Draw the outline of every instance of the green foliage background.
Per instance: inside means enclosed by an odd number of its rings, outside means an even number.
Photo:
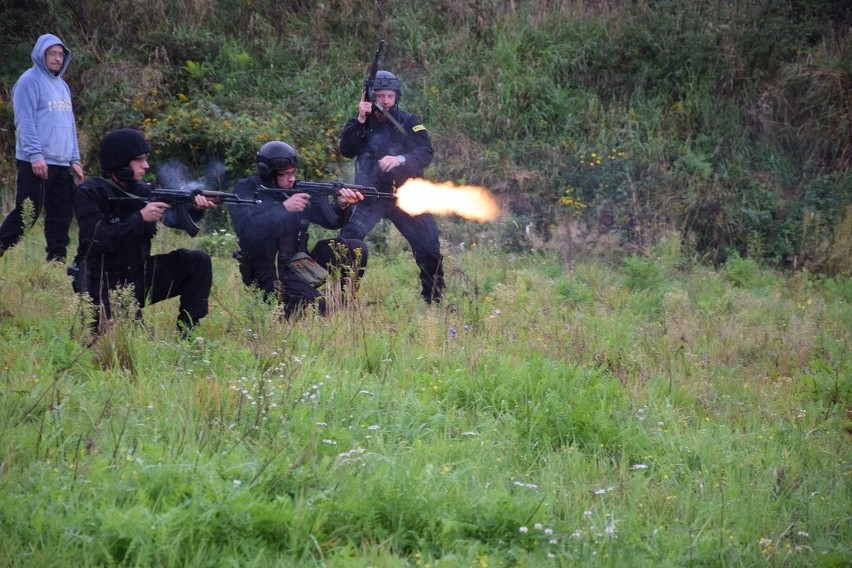
[[[200,246],[215,256],[211,312],[190,342],[174,339],[175,300],[145,308],[145,326],[133,325],[133,306],[92,346],[86,323],[93,307],[71,293],[64,266],[43,262],[43,236],[37,224],[0,264],[0,566],[848,566],[852,557],[849,533],[852,299],[852,190],[850,186],[850,12],[845,1],[692,1],[424,0],[419,2],[212,0],[177,1],[11,0],[0,6],[0,191],[7,210],[14,185],[11,86],[27,65],[35,37],[48,30],[60,35],[75,52],[69,73],[88,171],[95,174],[98,137],[117,125],[141,127],[157,147],[155,166],[175,157],[196,173],[221,160],[231,181],[251,170],[256,147],[273,136],[295,143],[313,180],[352,175],[335,149],[340,129],[354,107],[378,37],[387,39],[386,66],[404,79],[404,106],[422,115],[438,151],[429,178],[485,185],[500,198],[508,214],[487,226],[441,219],[448,284],[444,305],[428,307],[416,296],[416,268],[398,231],[382,232],[356,302],[332,315],[282,323],[277,312],[243,287],[232,258],[233,234],[209,226],[194,240],[173,230],[157,233],[155,251]],[[807,270],[767,271],[766,264]]]
[[[511,220],[495,238],[507,247],[533,248],[524,234],[507,237],[512,225],[531,228],[541,241],[578,253],[645,254],[665,231],[677,230],[687,251],[719,264],[732,253],[780,266],[837,274],[852,272],[852,183],[849,172],[852,161],[852,51],[849,34],[852,12],[847,2],[827,0],[686,1],[666,0],[621,3],[559,0],[426,0],[419,2],[216,0],[166,2],[14,0],[0,8],[0,95],[0,183],[8,206],[14,182],[11,85],[27,66],[35,37],[49,30],[60,35],[75,52],[67,78],[72,86],[89,172],[96,172],[96,141],[113,126],[141,127],[155,144],[158,159],[177,158],[197,170],[212,160],[223,161],[233,181],[251,169],[255,149],[272,137],[294,142],[306,164],[306,177],[320,179],[350,174],[337,152],[337,136],[359,97],[362,79],[379,37],[388,40],[384,65],[404,80],[404,106],[420,115],[435,139],[436,158],[428,177],[486,186],[501,197]]]

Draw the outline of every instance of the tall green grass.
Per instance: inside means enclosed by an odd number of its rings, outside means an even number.
[[[373,256],[356,303],[330,316],[282,322],[278,312],[242,288],[233,260],[215,257],[212,311],[188,342],[174,338],[175,301],[146,308],[143,328],[125,319],[89,348],[82,302],[72,294],[62,266],[41,264],[41,224],[0,260],[0,378],[0,535],[0,564],[11,566],[81,565],[246,566],[295,565],[470,566],[537,565],[842,565],[850,561],[848,419],[852,390],[849,351],[852,291],[848,280],[774,272],[738,257],[713,270],[682,256],[676,238],[653,250],[652,260],[633,256],[617,267],[588,259],[562,265],[555,251],[508,254],[487,243],[446,241],[448,288],[444,305],[428,308],[417,297],[416,270],[403,241],[392,231],[383,254]],[[164,232],[155,243],[161,249],[202,243]]]

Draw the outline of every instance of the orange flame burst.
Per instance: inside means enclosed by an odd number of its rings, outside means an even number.
[[[484,188],[477,186],[457,186],[451,183],[434,183],[418,178],[407,180],[397,191],[397,205],[404,211],[412,215],[417,215],[426,212],[441,215],[455,214],[465,218],[481,222],[493,220],[500,215],[500,208]]]

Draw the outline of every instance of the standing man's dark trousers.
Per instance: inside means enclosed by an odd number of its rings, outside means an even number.
[[[376,199],[371,203],[363,202],[355,205],[350,220],[340,233],[340,237],[362,240],[382,218],[388,218],[411,246],[415,261],[418,267],[421,284],[421,295],[427,303],[440,302],[445,284],[439,240],[439,230],[433,216],[428,213],[413,216],[403,211],[391,200]]]
[[[110,304],[109,291],[121,285],[133,285],[135,298],[140,308],[174,297],[180,298],[177,322],[178,330],[183,334],[188,333],[208,312],[208,301],[212,285],[212,263],[210,257],[202,251],[186,249],[177,249],[169,253],[151,256],[147,261],[143,272],[135,274],[89,272],[89,292],[95,305],[99,307],[99,316],[108,320],[112,318],[112,308]]]
[[[32,166],[29,162],[17,160],[16,206],[7,216],[0,227],[0,256],[19,241],[24,232],[23,207],[24,201],[28,198],[32,201],[34,209],[33,224],[44,208],[45,215],[44,226],[46,244],[46,260],[64,262],[69,241],[69,231],[73,217],[73,178],[70,166],[48,165],[48,179],[44,180],[35,176],[32,171]]]

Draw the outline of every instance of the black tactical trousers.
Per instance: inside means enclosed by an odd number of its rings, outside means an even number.
[[[421,295],[427,303],[440,302],[445,285],[438,227],[432,215],[428,213],[412,216],[398,208],[393,200],[375,199],[371,203],[363,202],[355,205],[350,220],[340,233],[340,237],[363,240],[373,227],[383,218],[389,219],[411,246],[414,258],[419,270],[421,286]]]
[[[208,301],[212,285],[212,263],[210,257],[203,251],[184,249],[178,249],[169,253],[151,256],[146,261],[143,270],[131,274],[123,272],[105,272],[89,269],[89,293],[95,305],[99,307],[99,317],[97,323],[99,330],[105,322],[101,319],[111,320],[113,316],[113,308],[110,301],[109,292],[121,286],[132,286],[134,297],[140,308],[171,298],[179,297],[178,329],[183,333],[187,332],[208,313]],[[141,317],[141,313],[137,312],[136,317]]]

